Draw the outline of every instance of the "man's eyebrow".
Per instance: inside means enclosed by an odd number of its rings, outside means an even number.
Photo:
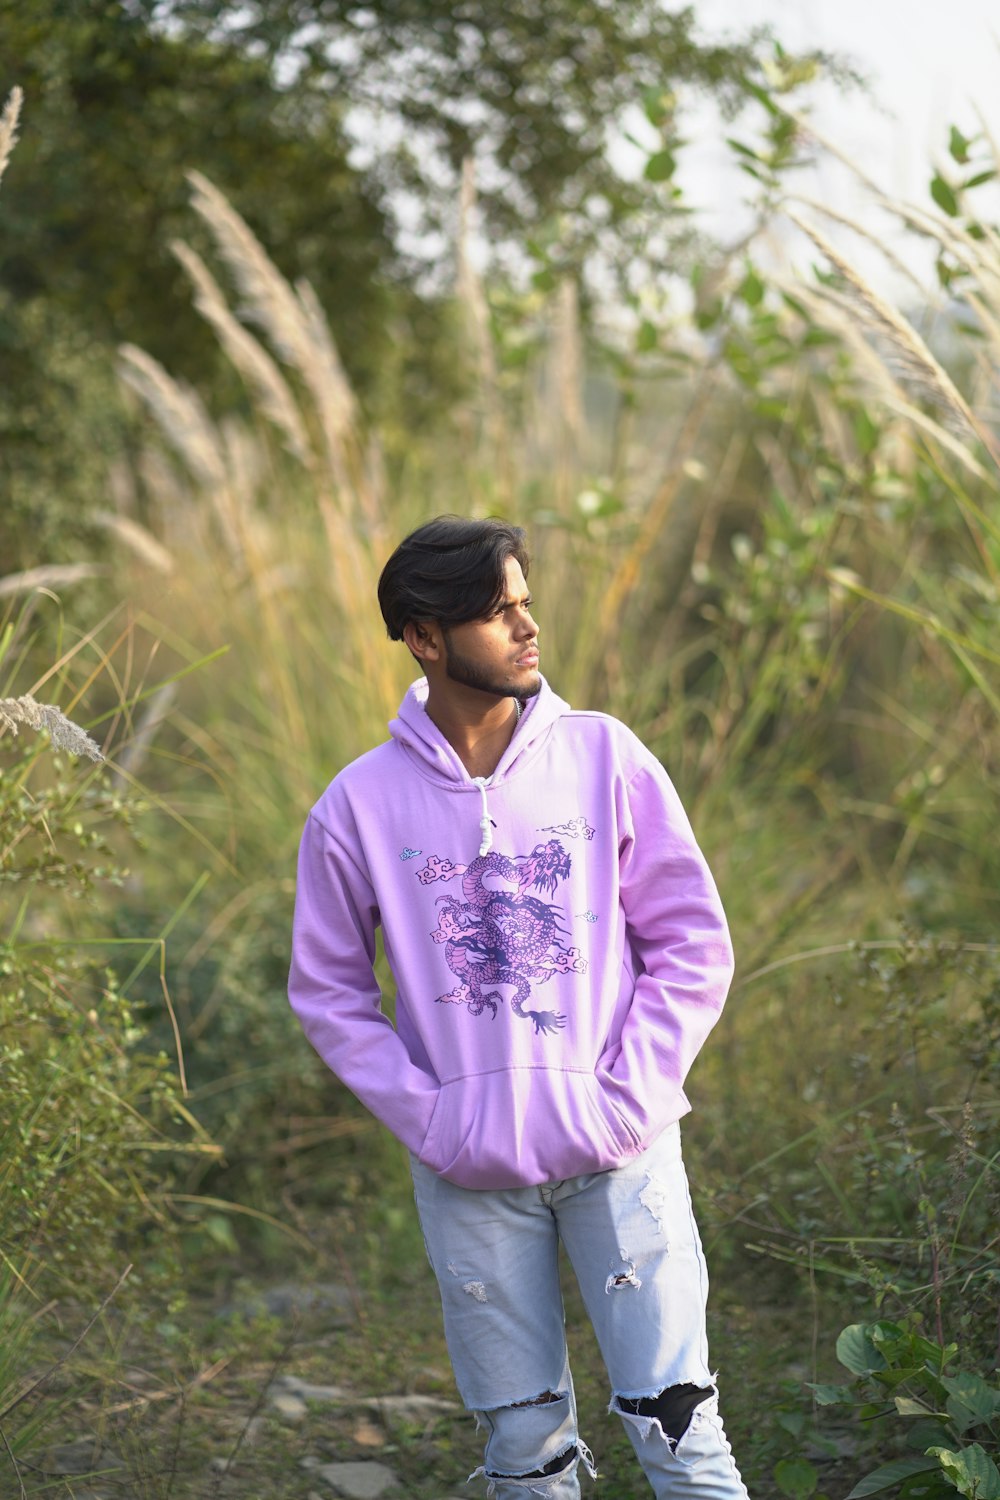
[[[505,609],[513,606],[517,604],[529,605],[534,601],[531,593],[529,590],[520,600],[508,599],[501,601],[497,608]]]

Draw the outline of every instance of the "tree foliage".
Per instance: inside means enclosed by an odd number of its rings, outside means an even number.
[[[358,128],[370,142],[368,176],[387,196],[406,193],[419,209],[421,228],[429,232],[447,225],[463,160],[474,155],[479,166],[480,202],[492,243],[517,240],[553,217],[566,216],[577,261],[598,242],[619,241],[639,205],[646,200],[643,187],[623,179],[608,153],[611,138],[640,99],[654,97],[665,101],[662,123],[672,114],[678,87],[712,92],[728,110],[739,104],[760,33],[748,32],[733,42],[710,42],[699,35],[693,6],[669,13],[657,0],[514,0],[501,8],[482,0],[372,0],[259,0],[250,6],[227,0],[161,0],[155,13],[222,42],[256,49],[296,79],[296,86],[343,98],[357,111]]]

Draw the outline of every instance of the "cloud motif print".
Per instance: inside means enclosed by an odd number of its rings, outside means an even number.
[[[554,1034],[566,1025],[566,1017],[557,1011],[526,1008],[533,987],[559,973],[586,973],[587,963],[577,948],[567,946],[561,911],[556,904],[529,893],[531,889],[551,896],[569,875],[572,858],[556,838],[536,846],[530,855],[508,856],[494,850],[465,866],[431,854],[416,876],[424,885],[461,878],[461,898],[451,894],[438,897],[438,925],[431,935],[433,942],[444,945],[447,963],[458,982],[452,991],[437,997],[438,1003],[466,1004],[471,1015],[478,1016],[488,1009],[495,1020],[504,997],[498,986],[511,986],[515,991],[509,1002],[512,1014],[532,1022],[536,1034]],[[500,883],[486,885],[487,877]]]
[[[557,833],[574,838],[581,837],[589,841],[593,839],[596,830],[589,825],[586,818],[582,815],[573,818],[560,825],[548,825],[543,827],[542,831]]]

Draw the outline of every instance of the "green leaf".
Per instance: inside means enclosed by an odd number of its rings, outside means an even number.
[[[953,1377],[942,1377],[941,1382],[948,1396],[947,1405],[948,1413],[961,1433],[969,1428],[989,1421],[1000,1412],[1000,1393],[979,1376],[971,1372],[962,1372]]]
[[[945,1445],[952,1440],[952,1431],[944,1420],[919,1419],[908,1426],[905,1439],[907,1447],[924,1455],[931,1446]]]
[[[969,1500],[1000,1500],[1000,1472],[993,1461],[979,1444],[975,1444],[958,1451],[936,1448],[929,1450],[929,1456],[937,1457],[946,1476],[956,1489]]]
[[[940,174],[936,174],[931,182],[930,188],[931,196],[941,209],[949,216],[956,217],[960,211],[958,201],[954,190]]]
[[[847,1387],[837,1385],[812,1383],[808,1386],[812,1391],[816,1403],[821,1406],[850,1403],[852,1399],[850,1391]]]
[[[735,151],[741,155],[756,162],[765,164],[765,160],[759,153],[740,141],[734,138],[726,138],[726,143]]]
[[[815,1492],[818,1482],[817,1472],[813,1465],[804,1459],[795,1458],[779,1461],[774,1470],[774,1480],[780,1492],[791,1500],[808,1500]]]
[[[839,1362],[856,1375],[863,1376],[886,1368],[886,1360],[875,1346],[870,1333],[871,1325],[856,1324],[846,1327],[837,1339],[836,1354]]]
[[[970,190],[996,178],[998,174],[997,169],[990,169],[979,172],[961,184],[963,191]]]
[[[668,150],[664,149],[653,154],[646,163],[644,175],[647,180],[653,182],[661,182],[669,180],[675,171],[676,163],[674,155]]]
[[[864,1500],[865,1497],[896,1486],[914,1475],[933,1472],[937,1466],[929,1462],[926,1456],[896,1459],[881,1466],[858,1482],[845,1500]]]
[[[954,160],[961,164],[965,164],[969,159],[969,147],[971,142],[953,125],[950,130],[949,151]]]
[[[645,89],[642,94],[643,110],[650,123],[658,128],[672,115],[676,102],[676,97],[671,90],[660,86],[652,86]]]
[[[753,83],[745,77],[741,82],[745,90],[753,97],[773,116],[779,116],[780,108],[773,101],[765,89]]]
[[[654,324],[645,318],[640,324],[636,340],[636,348],[638,352],[648,352],[657,347],[658,333]]]
[[[918,1400],[906,1397],[897,1396],[893,1399],[899,1416],[927,1417],[935,1414],[926,1405]]]
[[[749,307],[757,307],[763,299],[766,289],[764,281],[759,277],[753,269],[749,269],[739,288],[739,294]]]

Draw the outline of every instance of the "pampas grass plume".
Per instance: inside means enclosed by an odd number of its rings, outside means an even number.
[[[11,91],[0,117],[0,179],[2,177],[17,139],[17,128],[23,96],[22,90],[16,85]]]
[[[87,733],[53,705],[39,704],[29,693],[18,698],[0,698],[0,736],[8,732],[16,736],[22,724],[34,730],[47,732],[54,747],[78,756],[83,755],[98,762],[104,759],[103,752]]]

